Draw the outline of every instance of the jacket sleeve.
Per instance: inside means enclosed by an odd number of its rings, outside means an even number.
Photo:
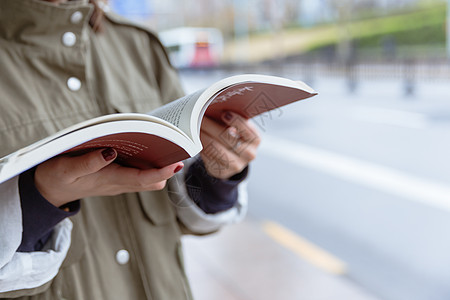
[[[22,216],[18,184],[18,176],[6,182],[0,184],[0,298],[5,297],[15,297],[25,295],[31,295],[42,291],[42,287],[53,279],[56,275],[69,249],[72,224],[69,219],[65,219],[55,227],[52,236],[41,251],[31,252],[16,252],[22,240]]]
[[[237,185],[237,200],[233,206],[225,210],[214,213],[208,213],[199,207],[189,194],[186,185],[186,171],[195,162],[196,158],[185,161],[185,168],[170,179],[168,185],[170,198],[176,211],[178,218],[189,233],[198,234],[207,234],[218,230],[225,225],[227,225],[240,222],[246,215],[248,206],[247,187],[247,183],[245,179]]]

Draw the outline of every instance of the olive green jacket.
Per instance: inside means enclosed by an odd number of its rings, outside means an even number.
[[[95,35],[87,23],[92,8],[85,3],[70,3],[58,6],[33,0],[0,0],[0,88],[0,157],[75,123],[104,114],[120,112],[146,112],[181,96],[182,92],[176,72],[170,65],[166,53],[156,36],[149,31],[111,14],[106,19],[104,32]],[[113,197],[98,197],[90,199],[82,199],[82,210],[72,219],[73,227],[70,249],[56,277],[49,282],[37,288],[0,293],[0,297],[25,297],[22,299],[170,299],[192,299],[183,267],[180,238],[183,228],[166,189],[156,192],[126,194]],[[130,257],[121,264],[117,257],[121,250],[126,250]]]

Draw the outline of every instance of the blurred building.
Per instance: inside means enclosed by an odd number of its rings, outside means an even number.
[[[208,63],[215,60],[210,58],[221,56],[215,54],[223,51],[211,51],[229,45],[231,40],[235,40],[236,48],[224,49],[225,56],[238,58],[243,61],[248,61],[248,42],[252,37],[252,43],[259,37],[263,35],[273,43],[265,48],[271,47],[274,57],[284,57],[284,52],[278,46],[281,42],[281,31],[286,28],[313,27],[323,24],[337,24],[339,38],[336,49],[337,57],[343,57],[346,62],[348,55],[352,56],[353,42],[346,25],[356,19],[380,17],[417,10],[418,5],[433,3],[443,3],[449,0],[301,0],[110,0],[112,9],[123,15],[143,23],[159,32],[177,28],[203,28],[201,35],[205,36],[204,32],[211,32],[210,29],[218,29],[222,38],[209,40],[220,40],[220,42],[209,42],[205,44],[192,34],[180,39],[179,44],[171,44],[167,46],[173,49],[185,49],[177,53],[195,53],[187,47],[198,49],[194,52],[202,55],[185,55],[191,57],[208,58]],[[388,52],[393,53],[395,41],[391,35],[382,39],[375,47],[382,48]],[[178,59],[183,66],[192,63],[181,63],[182,59]],[[189,29],[182,32],[194,32]]]
[[[280,26],[291,26],[295,25],[310,26],[326,22],[334,21],[339,18],[339,9],[344,9],[353,14],[366,10],[388,11],[404,8],[426,0],[294,0],[164,0],[110,0],[113,10],[128,17],[144,22],[158,30],[163,30],[176,27],[195,26],[220,28],[225,35],[233,35],[238,19],[245,18],[249,31],[258,31],[271,29]],[[427,0],[438,2],[444,0]]]

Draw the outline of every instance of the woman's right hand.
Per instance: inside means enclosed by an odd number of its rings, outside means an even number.
[[[133,168],[124,167],[114,163],[113,162],[117,155],[116,151],[111,148],[93,151],[83,155],[74,157],[66,156],[60,156],[49,160],[41,164],[36,168],[35,177],[35,183],[36,187],[43,197],[55,206],[59,207],[69,202],[82,198],[92,196],[109,196],[129,192],[160,190],[164,188],[167,179],[171,177],[183,167],[183,162],[178,162],[160,169],[155,169],[141,170]]]

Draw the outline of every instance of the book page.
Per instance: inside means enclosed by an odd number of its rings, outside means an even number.
[[[205,114],[209,117],[215,119],[220,119],[221,114],[225,111],[233,111],[239,114],[245,118],[249,119],[269,111],[278,110],[283,106],[290,103],[310,97],[316,94],[305,88],[303,83],[292,82],[290,86],[263,82],[257,82],[247,81],[249,82],[237,83],[223,90],[216,94],[213,100],[208,107]],[[277,114],[277,111],[272,112]]]
[[[201,121],[204,114],[213,119],[220,120],[223,112],[228,110],[236,112],[246,118],[250,118],[278,108],[287,104],[316,95],[317,93],[311,88],[302,82],[297,82],[284,78],[266,75],[250,74],[244,74],[229,77],[219,81],[204,89],[179,99],[149,113],[150,115],[158,117],[174,125],[183,131],[197,144],[201,143],[199,138]]]
[[[169,103],[149,113],[151,115],[162,119],[174,125],[183,131],[192,138],[190,126],[191,120],[192,112],[197,101],[200,97],[204,91],[204,89],[195,92],[191,94]]]
[[[195,155],[201,150],[201,146],[195,145],[188,136],[181,131],[164,123],[152,122],[145,118],[130,120],[113,117],[102,120],[119,119],[115,121],[102,122],[91,121],[94,125],[85,127],[86,121],[70,128],[80,128],[63,134],[59,133],[56,137],[52,137],[43,141],[21,149],[0,159],[0,183],[5,181],[42,162],[61,154],[79,155],[91,150],[111,147],[115,149],[118,155],[116,162],[126,166],[144,169],[155,167],[159,168]]]
[[[60,131],[21,149],[12,154],[17,157],[18,157],[44,145],[63,136],[82,129],[100,124],[111,122],[120,121],[125,121],[138,120],[150,122],[160,124],[168,127],[182,134],[185,134],[180,129],[165,121],[146,114],[132,113],[117,113],[115,114],[111,114],[98,117],[81,122],[68,127]],[[10,155],[0,158],[0,165],[5,160],[11,159]]]
[[[96,138],[65,151],[64,153],[70,153],[70,155],[79,155],[91,151],[94,149],[111,148],[115,149],[117,153],[117,157],[114,162],[126,166],[141,169],[160,168],[187,158],[191,156],[182,148],[187,146],[185,143],[181,146],[174,142],[154,134],[150,134],[141,132],[124,132],[118,133],[110,134]]]

